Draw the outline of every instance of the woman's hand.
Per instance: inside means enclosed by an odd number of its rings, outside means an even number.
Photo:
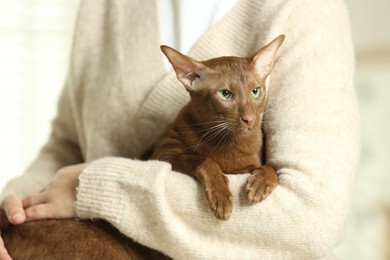
[[[26,217],[25,212],[23,208],[23,203],[21,198],[20,198],[16,195],[10,195],[5,198],[0,206],[0,230],[6,227],[9,223],[14,224],[20,224],[24,222]]]
[[[9,223],[15,224],[19,224],[25,221],[25,216],[24,211],[22,205],[22,200],[15,195],[10,195],[4,199],[0,206],[0,231],[8,226]],[[0,260],[12,260],[7,251],[2,239],[0,235]]]
[[[5,228],[10,224],[20,224],[27,221],[50,218],[70,218],[75,216],[74,203],[76,199],[76,189],[79,183],[78,178],[83,169],[88,165],[86,164],[79,164],[77,165],[68,166],[58,170],[55,176],[44,191],[27,197],[23,200],[15,195],[11,195],[5,198],[0,207],[0,230]],[[0,235],[0,260],[12,260],[8,253]]]
[[[4,243],[0,235],[0,259],[3,260],[12,260],[7,251],[4,245]]]
[[[76,200],[76,192],[79,182],[78,178],[80,174],[87,165],[88,164],[76,164],[78,165],[73,165],[62,168],[58,171],[53,179],[46,188],[46,189],[39,193],[27,197],[22,201],[25,214],[26,221],[53,218],[70,218],[75,217],[75,213],[74,204]]]

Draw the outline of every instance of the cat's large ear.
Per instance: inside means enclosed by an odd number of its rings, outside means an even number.
[[[275,56],[277,51],[282,44],[285,38],[285,35],[280,35],[267,45],[263,47],[252,56],[252,61],[254,65],[256,72],[261,78],[265,79],[270,73],[273,65],[274,59]]]
[[[197,80],[201,80],[208,71],[208,67],[201,63],[191,58],[168,46],[162,45],[161,50],[168,59],[172,65],[176,73],[177,77],[183,84],[188,91],[194,91]]]

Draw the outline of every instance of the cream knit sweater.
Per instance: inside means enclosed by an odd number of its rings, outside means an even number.
[[[138,1],[83,0],[81,4],[76,31],[68,79],[59,101],[57,118],[53,121],[52,134],[36,160],[24,175],[10,182],[2,194],[17,193],[24,195],[37,191],[46,185],[58,168],[66,165],[87,161],[91,163],[80,176],[76,207],[78,216],[82,218],[102,218],[109,221],[127,236],[149,247],[159,250],[176,259],[314,259],[327,257],[340,238],[347,215],[358,157],[358,117],[353,79],[354,58],[347,12],[344,3],[340,0],[242,0],[196,44],[189,54],[197,60],[226,55],[246,56],[281,33],[286,34],[286,39],[278,54],[269,87],[269,105],[264,124],[267,162],[275,167],[280,177],[280,184],[266,200],[256,205],[247,205],[243,190],[248,175],[229,175],[234,201],[234,210],[229,221],[218,221],[209,210],[201,187],[193,178],[173,171],[168,163],[155,161],[143,162],[134,160],[145,148],[152,144],[188,100],[187,94],[172,72],[167,74],[159,47],[160,43],[157,1]]]

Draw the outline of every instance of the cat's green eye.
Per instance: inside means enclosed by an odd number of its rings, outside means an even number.
[[[219,90],[218,93],[218,94],[221,98],[225,100],[229,100],[231,99],[233,94],[232,93],[231,91],[224,89],[223,90]]]
[[[257,98],[261,96],[262,91],[260,87],[258,87],[252,90],[252,96],[255,98]]]

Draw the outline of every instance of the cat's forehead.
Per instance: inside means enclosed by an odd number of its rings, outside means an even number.
[[[208,60],[201,62],[203,63],[210,68],[214,69],[215,70],[221,70],[221,71],[225,70],[238,71],[248,70],[251,62],[249,58],[238,57],[232,56],[226,56],[224,57],[220,57]]]
[[[221,57],[209,60],[203,62],[205,65],[213,70],[218,78],[222,78],[224,81],[228,81],[231,83],[236,83],[247,84],[255,80],[253,71],[253,67],[249,58],[236,57],[232,56],[228,57]]]

